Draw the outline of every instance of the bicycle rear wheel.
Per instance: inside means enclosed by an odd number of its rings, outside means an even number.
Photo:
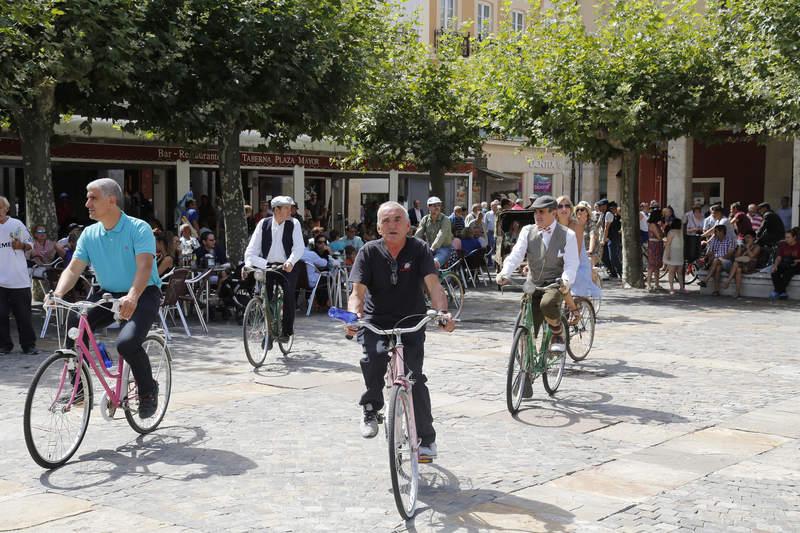
[[[248,303],[245,309],[243,320],[243,341],[246,356],[251,365],[255,368],[262,366],[266,358],[269,345],[269,330],[268,330],[263,301],[260,296],[255,296]]]
[[[578,317],[577,323],[569,326],[569,341],[567,344],[567,351],[570,357],[575,361],[580,361],[586,358],[592,348],[595,329],[596,319],[595,313],[591,301],[583,297],[575,297],[574,301],[577,309]]]
[[[171,395],[171,354],[165,341],[160,335],[150,334],[145,339],[143,347],[150,361],[154,381],[158,384],[158,406],[155,414],[147,419],[140,418],[138,413],[139,403],[138,389],[129,365],[126,366],[127,382],[127,400],[123,399],[125,416],[132,429],[141,434],[146,434],[155,430],[164,418]]]
[[[524,327],[519,327],[515,329],[507,370],[506,397],[508,410],[512,415],[516,414],[519,410],[523,396],[528,374],[525,369],[526,360],[530,360],[528,352],[530,346],[529,337],[530,333],[528,329]]]
[[[545,372],[542,375],[542,379],[543,385],[548,394],[552,396],[557,390],[560,385],[562,379],[566,361],[566,350],[563,352],[552,352],[549,345],[544,346],[544,339],[548,336],[543,334],[540,353],[545,352],[546,363],[547,367]],[[570,342],[569,329],[567,322],[562,318],[562,329],[566,346],[568,347]]]
[[[37,370],[29,387],[24,407],[23,424],[26,447],[34,461],[40,466],[50,469],[63,465],[74,455],[81,443],[87,430],[93,403],[93,391],[88,366],[85,362],[77,374],[77,357],[74,353],[56,352],[43,362]],[[79,387],[72,404],[69,404],[74,388],[76,376],[79,382]]]
[[[459,318],[462,312],[465,292],[464,287],[460,278],[458,275],[452,272],[448,272],[442,279],[442,285],[445,291],[448,301],[448,306],[454,318]]]
[[[394,497],[397,508],[403,519],[407,520],[413,517],[416,508],[419,483],[419,473],[418,456],[411,441],[412,431],[410,427],[410,420],[411,400],[409,392],[402,386],[397,384],[393,386],[390,398],[387,420],[387,428],[390,472]]]
[[[285,356],[290,352],[293,345],[294,335],[289,335],[287,341],[283,342],[279,340],[282,336],[283,324],[283,314],[284,292],[282,286],[279,285],[275,287],[274,297],[273,314],[272,313],[274,326],[271,330],[281,332],[278,336],[278,347]]]
[[[694,262],[689,262],[685,264],[685,284],[690,284],[694,283],[697,279],[697,275],[699,267],[696,261],[692,261]]]

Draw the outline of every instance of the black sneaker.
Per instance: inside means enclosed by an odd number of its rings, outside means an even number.
[[[291,335],[283,335],[278,338],[279,343],[284,344],[288,343],[290,341],[291,337]]]
[[[141,419],[151,418],[156,413],[158,406],[158,398],[159,386],[157,382],[155,382],[155,389],[149,394],[140,395],[139,400],[139,405],[138,414]]]
[[[703,288],[707,287],[707,283],[704,281],[700,281],[699,284],[700,287]]]
[[[36,355],[40,353],[38,349],[35,347],[31,347],[29,348],[23,349],[23,354],[30,355]]]

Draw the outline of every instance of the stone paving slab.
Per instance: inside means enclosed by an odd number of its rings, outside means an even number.
[[[38,493],[0,501],[0,531],[9,531],[27,528],[48,523],[63,518],[83,514],[91,510],[92,506],[91,502],[54,493]]]
[[[570,362],[559,392],[551,398],[538,385],[516,419],[505,411],[505,366],[519,294],[471,290],[458,334],[428,333],[425,366],[432,397],[440,456],[433,465],[423,465],[419,514],[407,525],[398,518],[389,484],[386,444],[382,436],[367,442],[358,435],[361,347],[349,341],[322,315],[298,318],[295,351],[254,371],[244,357],[238,325],[214,323],[210,335],[188,338],[177,332],[171,345],[174,361],[174,400],[161,428],[149,435],[137,436],[123,420],[107,423],[94,413],[85,441],[70,464],[48,473],[31,462],[22,439],[21,411],[31,374],[46,355],[1,357],[0,402],[0,503],[48,494],[90,502],[90,509],[76,516],[55,518],[60,530],[74,530],[84,523],[99,531],[114,510],[153,529],[217,531],[523,531],[800,530],[800,450],[794,424],[800,409],[795,368],[800,368],[800,353],[792,349],[800,308],[783,303],[737,302],[692,295],[669,297],[611,288],[606,294],[591,355],[578,365]],[[705,328],[710,318],[735,336],[709,336]],[[733,358],[743,344],[761,347],[746,358]],[[33,528],[44,532],[50,522]]]

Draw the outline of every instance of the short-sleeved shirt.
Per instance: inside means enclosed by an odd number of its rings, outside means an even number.
[[[199,214],[197,210],[193,208],[190,208],[185,211],[184,215],[189,223],[193,223],[197,221],[199,221]]]
[[[795,245],[791,246],[787,242],[783,241],[779,244],[778,251],[778,255],[786,260],[796,260],[800,259],[800,242],[796,242]]]
[[[410,315],[426,313],[424,294],[424,278],[428,275],[437,273],[430,248],[421,240],[409,237],[395,261],[387,249],[383,239],[367,242],[357,255],[350,274],[350,282],[364,284],[367,288],[364,310],[364,318],[371,323],[384,329],[393,327],[400,320]],[[397,264],[397,283],[392,285],[392,262]],[[409,326],[405,323],[400,326]]]
[[[128,292],[132,286],[137,271],[136,255],[145,253],[155,256],[156,251],[154,238],[151,227],[144,221],[127,215],[123,212],[117,224],[110,230],[106,230],[102,223],[96,223],[87,227],[78,239],[74,257],[93,266],[100,287],[104,290],[116,293]],[[153,261],[152,270],[148,285],[161,286],[161,281],[158,274],[156,262]]]

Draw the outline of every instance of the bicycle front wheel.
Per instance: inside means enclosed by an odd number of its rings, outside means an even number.
[[[40,466],[50,469],[58,467],[66,463],[78,449],[86,433],[90,417],[93,399],[93,392],[88,365],[84,362],[78,375],[77,356],[70,353],[56,352],[42,363],[36,372],[29,388],[25,402],[23,421],[26,446],[33,460]],[[78,381],[78,389],[71,404],[76,377]]]
[[[245,309],[243,320],[243,338],[245,353],[250,364],[255,368],[262,366],[266,358],[269,347],[269,331],[267,325],[267,321],[264,310],[263,300],[258,295],[249,301]]]
[[[528,374],[526,370],[526,361],[529,360],[530,334],[529,330],[523,327],[519,327],[515,330],[508,364],[507,373],[506,392],[507,408],[512,415],[516,414],[519,410],[528,378]]]
[[[546,370],[542,375],[543,385],[548,394],[552,396],[557,390],[560,385],[562,379],[566,361],[566,350],[563,352],[554,352],[550,350],[549,343],[553,340],[551,335],[546,347],[544,343],[549,335],[542,335],[542,343],[540,353],[544,353],[543,357],[545,358],[546,366]],[[564,341],[568,350],[570,341],[569,330],[569,326],[562,316],[562,329],[564,337]]]
[[[391,393],[387,419],[387,428],[390,472],[394,497],[397,508],[403,519],[407,520],[413,517],[416,508],[419,483],[419,472],[418,457],[412,442],[412,435],[417,434],[410,426],[411,417],[410,413],[412,406],[409,392],[403,386],[395,384]]]
[[[448,272],[442,279],[442,285],[445,291],[448,301],[448,306],[454,318],[459,318],[462,312],[463,308],[465,290],[461,280],[458,275],[452,272]]]
[[[139,403],[138,388],[133,377],[130,366],[126,366],[127,382],[127,400],[123,400],[126,407],[124,411],[127,420],[132,429],[141,434],[147,434],[156,429],[165,416],[171,393],[171,355],[164,339],[159,335],[150,334],[146,337],[143,346],[151,365],[153,379],[158,385],[157,409],[154,415],[148,418],[141,418],[138,413]]]
[[[574,300],[577,311],[577,322],[569,326],[569,341],[567,344],[567,351],[570,357],[575,361],[580,361],[586,358],[592,348],[596,322],[596,318],[593,306],[589,299],[582,297],[576,297]]]

